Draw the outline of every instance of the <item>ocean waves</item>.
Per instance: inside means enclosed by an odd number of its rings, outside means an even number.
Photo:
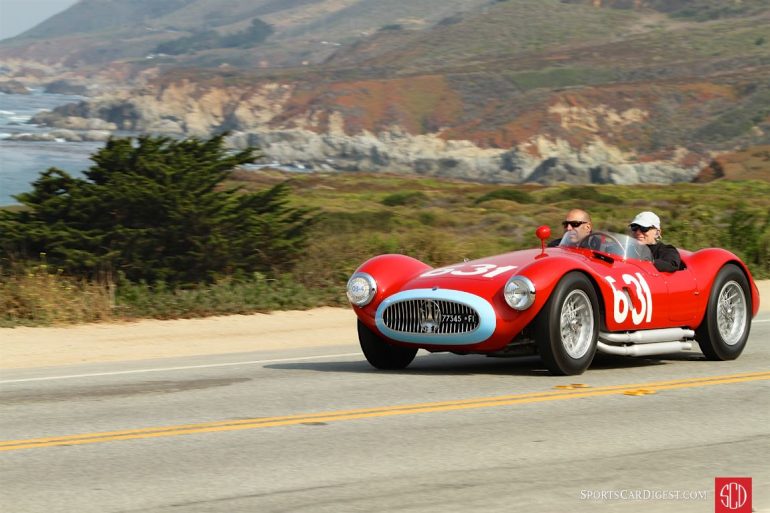
[[[31,190],[32,184],[38,177],[40,173],[52,167],[58,168],[78,176],[91,165],[90,156],[104,144],[93,140],[81,141],[73,141],[64,134],[58,135],[48,128],[30,124],[29,120],[37,113],[43,110],[50,110],[58,106],[82,100],[81,96],[49,94],[33,89],[29,95],[0,94],[0,205],[9,205],[18,203],[12,196]]]

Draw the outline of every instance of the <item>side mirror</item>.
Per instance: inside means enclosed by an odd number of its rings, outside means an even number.
[[[551,236],[551,231],[550,227],[546,225],[541,225],[543,226],[538,227],[536,231],[536,236],[540,239],[541,243],[541,250],[544,252],[546,246],[546,242]]]

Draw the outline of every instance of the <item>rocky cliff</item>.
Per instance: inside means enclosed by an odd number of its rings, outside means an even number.
[[[253,87],[207,87],[185,80],[154,92],[124,91],[105,95],[38,115],[33,121],[62,129],[95,131],[116,130],[177,136],[186,135],[204,137],[212,133],[228,131],[230,143],[237,149],[252,145],[262,148],[265,162],[281,165],[301,165],[306,168],[328,170],[410,172],[424,175],[510,183],[534,182],[543,184],[562,183],[666,183],[691,180],[708,162],[706,155],[700,158],[681,147],[656,159],[641,162],[638,155],[605,142],[599,134],[599,126],[605,124],[620,128],[646,123],[647,113],[634,108],[619,112],[603,104],[587,110],[556,103],[543,113],[570,131],[578,127],[595,135],[583,138],[578,145],[568,140],[533,131],[530,136],[506,147],[490,147],[477,140],[450,138],[446,129],[414,135],[397,123],[370,129],[350,126],[344,111],[325,108],[292,111],[298,92],[290,83],[266,83]]]

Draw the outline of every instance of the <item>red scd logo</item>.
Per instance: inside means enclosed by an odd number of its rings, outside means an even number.
[[[751,513],[752,509],[752,477],[715,477],[715,513]]]

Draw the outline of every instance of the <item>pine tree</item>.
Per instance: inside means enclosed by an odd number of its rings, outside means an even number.
[[[100,273],[121,274],[131,281],[164,282],[178,284],[209,282],[225,275],[259,272],[269,273],[290,270],[301,254],[313,216],[308,210],[289,207],[287,203],[288,186],[284,183],[256,193],[247,193],[237,188],[224,189],[223,183],[237,165],[254,162],[258,156],[254,147],[231,155],[224,149],[224,134],[204,141],[196,139],[174,140],[164,137],[143,136],[136,139],[112,139],[91,158],[95,164],[83,173],[86,178],[75,178],[64,171],[52,168],[42,173],[29,192],[15,196],[26,208],[0,213],[0,255],[5,259],[33,259],[43,253],[47,261],[71,274],[92,277]]]

